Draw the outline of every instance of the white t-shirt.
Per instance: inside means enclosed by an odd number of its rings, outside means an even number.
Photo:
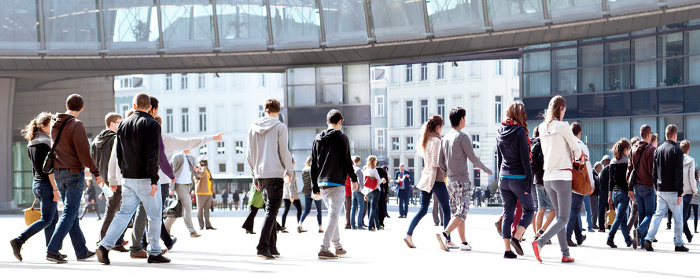
[[[190,165],[188,162],[188,158],[187,154],[183,154],[183,162],[182,169],[180,173],[179,177],[177,177],[176,182],[178,184],[191,184],[193,183],[192,178],[192,170],[190,169]]]

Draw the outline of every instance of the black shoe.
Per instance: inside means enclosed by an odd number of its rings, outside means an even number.
[[[116,246],[110,249],[112,250],[120,252],[129,252],[129,250],[127,249],[122,245],[118,246]]]
[[[49,252],[47,252],[46,260],[47,258],[47,260],[52,262],[61,264],[63,263],[67,263],[67,262],[60,254],[56,254]]]
[[[652,242],[656,243],[657,242],[659,241],[655,238],[654,238]]]
[[[280,257],[280,255],[279,251],[275,248],[271,249],[270,248],[270,252],[273,256],[277,257]]]
[[[577,245],[580,245],[578,246],[582,245],[582,243],[586,240],[587,236],[585,235],[581,235],[583,236],[579,239],[577,239]]]
[[[351,229],[352,229],[351,226],[345,226],[345,228],[346,230]]]
[[[504,258],[513,259],[517,258],[517,255],[511,251],[506,251],[504,255]]]
[[[605,243],[610,247],[613,248],[617,248],[618,246],[614,244],[615,243],[611,240],[609,240]]]
[[[645,240],[644,245],[644,249],[645,247],[646,251],[654,251],[653,247],[652,246],[652,242],[648,240]]]
[[[675,251],[678,252],[687,252],[690,250],[684,246],[675,246]]]
[[[23,260],[20,252],[22,244],[19,244],[19,241],[16,239],[14,239],[10,241],[11,247],[12,247],[14,256],[20,261],[22,261]]]
[[[378,227],[378,230],[385,230],[383,229],[385,228],[383,224],[382,226]]]
[[[439,223],[435,223],[435,226],[440,226],[440,224]]]
[[[603,233],[605,233],[605,229],[599,229],[598,232]]]
[[[376,231],[376,229],[372,227],[368,228],[368,231]]]
[[[510,241],[511,246],[514,248],[518,255],[519,255],[523,256],[524,254],[523,250],[520,244],[520,241],[514,238],[511,238]],[[506,254],[509,252],[513,253],[511,252],[513,251],[507,251]]]
[[[110,264],[110,260],[108,256],[109,250],[108,250],[103,246],[99,246],[97,250],[96,251],[97,258],[99,262],[104,264],[108,265]]]
[[[688,239],[688,243],[692,243],[692,240],[694,236],[692,235],[691,235],[686,239]]]
[[[577,247],[578,245],[571,240],[572,239],[567,239],[567,245],[570,247]]]
[[[284,233],[288,233],[290,232],[285,229],[283,229],[278,232]]]
[[[216,228],[212,227],[207,227],[206,230],[218,230]]]
[[[258,251],[257,256],[264,259],[275,259],[274,255],[268,251],[262,251],[264,252],[259,252]]]
[[[256,234],[254,231],[250,230],[246,230],[246,234]]]
[[[172,237],[172,242],[170,246],[166,246],[167,250],[170,250],[168,251],[172,250],[173,247],[177,241],[177,237]]]
[[[170,259],[165,257],[161,254],[160,254],[156,256],[149,255],[147,261],[149,263],[170,263],[171,261]]]
[[[671,230],[671,226],[670,225],[666,227],[666,230]]]
[[[95,252],[89,251],[83,256],[76,259],[79,261],[86,261],[91,258],[95,256],[96,254]]]

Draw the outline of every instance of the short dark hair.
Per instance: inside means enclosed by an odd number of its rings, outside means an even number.
[[[540,126],[537,126],[534,128],[534,132],[533,133],[535,138],[538,138],[540,136],[539,127]]]
[[[665,134],[666,139],[668,139],[673,136],[676,135],[677,135],[678,129],[678,127],[677,126],[673,124],[670,124],[666,127]]]
[[[683,140],[682,142],[681,140],[680,147],[681,149],[684,153],[688,153],[690,149],[691,143],[687,140]]]
[[[640,130],[640,134],[642,139],[646,138],[652,134],[652,129],[649,125],[645,124],[641,126]]]
[[[139,109],[148,109],[150,106],[150,96],[144,93],[139,93],[133,97],[133,104]]]
[[[342,114],[339,110],[335,109],[332,109],[328,112],[327,117],[327,123],[330,124],[337,124],[344,119]]]
[[[280,102],[276,99],[272,98],[268,99],[267,99],[264,104],[264,112],[269,113],[279,113],[281,110],[281,106]]]
[[[465,118],[466,114],[466,110],[464,108],[460,107],[455,107],[457,108],[453,108],[450,112],[449,117],[452,127],[458,127],[462,118]]]
[[[150,100],[151,109],[153,110],[154,109],[158,109],[159,103],[158,99],[152,96],[149,96]]]
[[[580,124],[581,123],[575,122],[571,124],[572,133],[576,136],[582,131],[582,128]]]
[[[66,100],[66,104],[68,108],[68,110],[73,111],[80,111],[84,106],[84,101],[82,97],[78,94],[71,94]]]
[[[122,119],[122,116],[116,113],[112,112],[110,113],[108,113],[105,117],[105,123],[107,128],[109,128],[110,124],[113,123],[117,122],[120,119]]]

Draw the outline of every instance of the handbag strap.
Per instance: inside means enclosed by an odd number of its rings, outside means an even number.
[[[72,117],[71,115],[70,118],[64,121],[61,125],[55,141],[53,143],[50,153],[54,153],[56,147],[59,141],[62,134],[62,132],[66,124],[70,121],[76,118]]]
[[[33,209],[35,204],[37,200],[36,196],[31,206],[32,210]]]

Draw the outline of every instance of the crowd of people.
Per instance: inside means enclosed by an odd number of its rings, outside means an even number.
[[[75,93],[67,98],[65,114],[40,113],[21,131],[28,142],[28,154],[34,170],[33,193],[41,203],[41,218],[10,242],[16,259],[22,260],[21,247],[29,238],[43,230],[46,238],[46,260],[66,264],[67,255],[61,253],[63,239],[70,234],[77,260],[83,261],[96,256],[99,262],[110,265],[109,251],[129,252],[132,258],[146,258],[148,263],[167,263],[171,260],[163,256],[178,240],[170,232],[177,218],[181,216],[192,238],[200,237],[192,221],[192,202],[196,200],[199,230],[216,230],[209,217],[216,194],[206,156],[195,158],[188,151],[222,139],[222,134],[193,138],[179,138],[162,133],[157,99],[142,93],[133,97],[133,108],[124,116],[109,112],[104,119],[106,127],[90,144],[82,122],[77,119],[84,108],[83,98]],[[692,208],[697,212],[698,180],[694,159],[689,156],[690,144],[687,139],[677,144],[678,129],[673,123],[665,128],[665,142],[657,147],[657,137],[648,124],[640,127],[640,138],[620,139],[603,159],[592,166],[588,147],[581,139],[585,126],[564,122],[567,101],[559,95],[551,99],[542,124],[534,128],[532,140],[524,103],[516,101],[509,104],[497,137],[498,171],[498,191],[503,203],[503,213],[496,226],[505,248],[504,259],[525,255],[521,244],[528,227],[532,226],[534,237],[532,244],[534,255],[540,263],[542,250],[556,235],[562,254],[562,262],[574,262],[569,249],[586,241],[580,215],[582,207],[587,213],[588,232],[609,230],[607,245],[616,249],[615,234],[620,231],[628,248],[642,246],[650,252],[662,219],[668,213],[674,221],[674,251],[687,252],[682,235],[690,242],[693,237],[687,223]],[[249,205],[249,214],[242,227],[249,234],[256,234],[253,221],[258,211],[264,209],[265,215],[257,247],[257,257],[273,260],[281,255],[277,247],[277,233],[288,233],[287,218],[292,206],[296,209],[297,233],[305,233],[303,223],[315,205],[319,233],[323,235],[318,255],[319,259],[336,259],[348,253],[341,243],[339,218],[345,210],[345,229],[374,231],[383,230],[391,182],[396,184],[400,218],[407,218],[415,176],[402,165],[390,178],[387,166],[379,166],[377,158],[352,156],[348,137],[341,131],[345,117],[334,108],[327,113],[327,128],[314,137],[311,155],[305,161],[301,174],[303,186],[299,195],[294,160],[288,148],[288,128],[279,119],[281,104],[275,98],[264,102],[264,115],[249,127],[246,157],[255,186],[243,198],[242,209]],[[444,229],[436,234],[440,250],[472,250],[466,238],[465,222],[471,203],[480,204],[482,192],[471,188],[468,161],[489,175],[494,174],[475,154],[469,136],[461,131],[466,125],[466,109],[457,106],[448,113],[452,129],[443,135],[444,119],[434,114],[421,128],[418,152],[425,165],[415,186],[420,192],[420,208],[411,221],[403,241],[414,249],[413,232],[430,207],[432,197],[434,224]],[[94,181],[108,201],[96,251],[88,249],[79,224],[81,201],[87,181]],[[182,214],[162,218],[166,196],[173,196],[181,204]],[[233,196],[231,207],[238,208],[239,194],[223,191],[221,199],[227,208],[229,195]],[[124,237],[130,222],[133,226],[130,248]],[[94,208],[95,194],[93,189],[86,205]],[[322,201],[327,209],[327,224],[323,226]],[[583,192],[572,189],[582,183],[591,185]],[[58,216],[57,200],[63,201],[64,209]],[[452,235],[456,229],[460,242],[454,243]],[[280,223],[276,220],[282,205],[284,209]],[[573,165],[585,165],[584,171]],[[86,180],[86,168],[92,178]]]

